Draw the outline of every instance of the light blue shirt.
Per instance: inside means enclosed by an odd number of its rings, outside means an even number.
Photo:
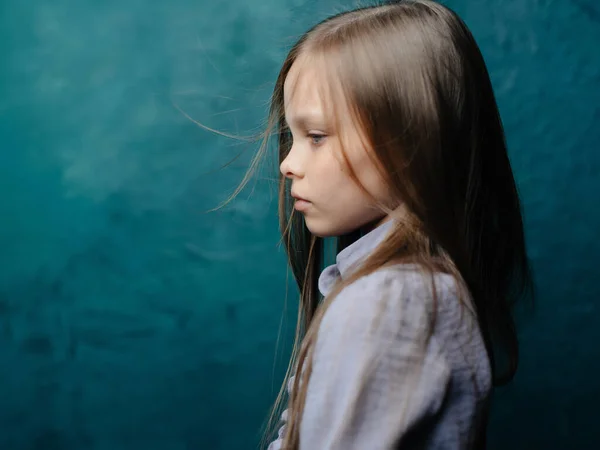
[[[415,449],[450,450],[483,448],[491,383],[490,363],[475,315],[459,299],[456,281],[450,275],[438,273],[434,277],[437,294],[437,309],[435,325],[430,339],[425,341],[432,308],[431,278],[423,275],[416,266],[401,264],[381,269],[356,281],[342,290],[325,313],[318,333],[304,411],[300,426],[300,450],[382,450]],[[338,279],[347,277],[354,265],[365,259],[385,237],[393,223],[389,220],[338,253],[335,264],[324,269],[319,279],[319,290],[326,296]],[[286,430],[287,409],[283,414],[278,439],[271,443],[268,450],[280,450]],[[288,393],[293,385],[293,378],[288,385]]]

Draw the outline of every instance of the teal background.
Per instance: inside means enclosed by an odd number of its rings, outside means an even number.
[[[209,126],[238,135],[255,135],[263,124],[270,90],[287,48],[298,35],[320,18],[351,6],[353,2],[322,0],[189,1],[1,0],[0,11],[0,269],[0,448],[20,450],[255,449],[261,425],[281,381],[295,322],[296,292],[290,282],[285,309],[286,266],[278,241],[273,164],[232,204],[217,213],[204,214],[233,192],[257,145],[220,136],[197,127],[181,111]],[[490,449],[600,449],[598,418],[600,354],[598,262],[600,219],[600,7],[592,0],[448,0],[472,29],[487,60],[506,127],[511,156],[525,205],[527,233],[539,294],[535,315],[521,318],[522,364],[514,385],[497,391],[490,432]],[[243,150],[242,156],[226,168],[219,168]]]

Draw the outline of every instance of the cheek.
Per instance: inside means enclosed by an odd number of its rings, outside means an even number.
[[[333,149],[324,149],[321,153],[315,154],[311,183],[319,187],[319,195],[324,200],[334,209],[340,208],[345,209],[350,201],[356,205],[363,205],[372,204],[371,200],[355,182],[350,174],[350,170],[342,153]],[[355,152],[348,152],[348,163],[352,165],[355,174],[360,184],[377,199],[381,199],[382,192],[384,188],[378,172],[366,152]]]
[[[333,189],[346,181],[348,176],[337,156],[335,152],[328,148],[317,155],[315,159],[314,173],[316,177],[315,181],[324,188]]]
[[[364,150],[356,151],[348,156],[350,163],[359,182],[366,190],[370,194],[376,199],[381,200],[385,197],[385,193],[387,190],[379,172],[376,167],[375,164],[369,156]],[[368,197],[361,189],[360,191],[362,196]]]
[[[339,162],[332,157],[323,168],[319,176],[324,198],[330,199],[343,198],[348,191],[351,180],[347,173],[343,169]]]
[[[383,181],[379,172],[370,160],[369,163],[365,163],[361,171],[359,179],[368,192],[379,201],[385,201],[388,196],[387,193],[387,189]]]

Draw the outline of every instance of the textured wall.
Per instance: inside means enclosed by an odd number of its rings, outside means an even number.
[[[174,105],[210,126],[241,135],[256,133],[263,122],[269,92],[286,48],[297,35],[315,21],[352,3],[343,1],[259,0],[143,2],[65,0],[24,2],[0,1],[0,187],[0,418],[0,449],[58,450],[183,449],[249,449],[258,442],[258,430],[280,381],[294,323],[295,291],[289,293],[290,308],[284,313],[286,270],[277,235],[272,172],[264,171],[251,194],[247,190],[234,204],[219,213],[203,214],[232,192],[256,145],[224,138],[197,128]],[[490,449],[600,449],[598,418],[600,354],[598,264],[600,217],[600,7],[591,0],[447,0],[470,24],[488,62],[506,127],[511,155],[524,199],[528,236],[539,288],[536,315],[524,317],[522,367],[514,384],[497,392],[490,439]],[[286,318],[276,360],[276,343],[282,314]],[[244,149],[243,156],[225,170],[218,168]]]

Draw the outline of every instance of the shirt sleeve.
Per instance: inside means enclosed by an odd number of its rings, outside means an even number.
[[[406,441],[417,426],[440,410],[450,382],[450,370],[443,352],[434,335],[425,341],[431,303],[421,292],[392,274],[377,272],[360,279],[343,290],[329,307],[321,323],[313,357],[313,366],[307,389],[307,395],[300,430],[300,450],[394,450],[414,447]]]

